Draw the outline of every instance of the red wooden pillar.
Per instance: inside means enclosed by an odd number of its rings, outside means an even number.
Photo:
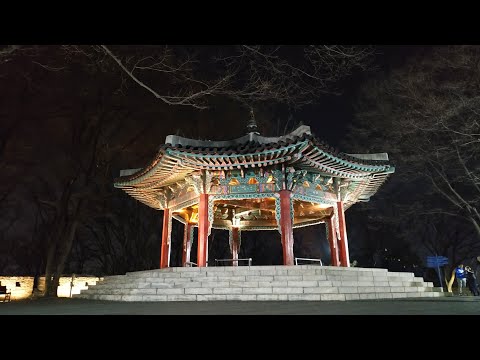
[[[239,231],[240,231],[238,227],[232,227],[232,242],[231,246],[232,258],[234,260],[238,260],[239,246]],[[232,266],[238,266],[238,261],[232,261]]]
[[[331,265],[334,266],[339,266],[339,258],[337,242],[337,237],[333,219],[332,217],[331,217],[326,220],[326,224],[328,231],[328,239],[330,247],[331,255]]]
[[[170,241],[169,237],[170,231],[169,227],[170,223],[170,211],[168,208],[164,210],[163,222],[162,235],[161,251],[160,260],[160,268],[165,268],[169,267],[170,253]]]
[[[339,248],[340,262],[341,266],[348,267],[350,266],[347,236],[345,218],[343,204],[340,200],[337,204],[339,228],[339,237],[338,242]]]
[[[292,217],[290,211],[292,201],[290,196],[291,192],[288,190],[279,190],[280,198],[280,216],[281,238],[282,242],[283,252],[284,265],[294,265],[293,242],[294,242],[293,235],[293,228]]]
[[[208,213],[208,194],[200,194],[199,207],[198,233],[197,261],[198,267],[203,267],[207,266],[208,250],[208,232],[209,228]]]
[[[187,222],[184,227],[184,238],[183,245],[182,262],[182,266],[185,267],[187,262],[190,262],[190,258],[191,242],[192,242],[191,235],[191,231],[193,224]]]

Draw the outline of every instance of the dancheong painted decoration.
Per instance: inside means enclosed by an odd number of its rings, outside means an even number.
[[[325,223],[331,252],[331,266],[349,266],[348,245],[344,211],[357,202],[369,200],[395,168],[388,163],[388,154],[347,154],[336,151],[318,140],[310,131],[310,127],[303,125],[287,135],[279,137],[262,137],[256,130],[255,122],[249,121],[247,135],[230,141],[202,141],[169,135],[153,160],[145,168],[122,170],[114,185],[148,206],[164,212],[160,268],[168,267],[170,260],[171,228],[172,218],[185,224],[182,265],[190,264],[190,251],[193,239],[193,228],[198,226],[197,266],[207,266],[208,237],[212,228],[228,230],[233,260],[239,257],[241,231],[274,230],[280,232],[283,250],[283,261],[285,265],[293,265],[293,228]]]

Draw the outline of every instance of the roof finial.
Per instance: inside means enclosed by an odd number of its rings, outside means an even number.
[[[257,126],[254,113],[253,107],[250,107],[250,118],[247,124],[247,132],[250,133],[254,133],[259,134],[257,130]]]

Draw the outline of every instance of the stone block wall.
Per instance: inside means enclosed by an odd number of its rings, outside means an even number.
[[[11,291],[11,300],[20,300],[28,298],[32,295],[34,282],[34,277],[30,276],[0,276],[0,282],[2,286],[7,286],[7,289]],[[86,290],[88,286],[95,285],[100,280],[104,278],[97,278],[99,277],[79,275],[75,277],[71,291],[72,295],[76,294],[80,294],[81,290]],[[70,297],[70,292],[72,277],[65,276],[60,278],[60,284],[57,292],[59,297]],[[38,290],[43,292],[45,288],[45,277],[39,277]]]
[[[11,290],[11,300],[19,300],[28,298],[32,294],[33,288],[34,277],[28,276],[0,276],[0,282],[2,286],[7,286],[7,290]]]

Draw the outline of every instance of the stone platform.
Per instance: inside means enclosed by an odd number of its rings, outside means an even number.
[[[123,275],[109,276],[73,297],[86,299],[120,301],[226,301],[230,300],[255,301],[335,301],[370,299],[420,298],[444,296],[442,288],[433,287],[433,283],[427,282],[411,273],[401,272],[389,272],[385,269],[332,267],[328,266],[308,265],[280,266],[200,267],[181,267],[133,272]]]

